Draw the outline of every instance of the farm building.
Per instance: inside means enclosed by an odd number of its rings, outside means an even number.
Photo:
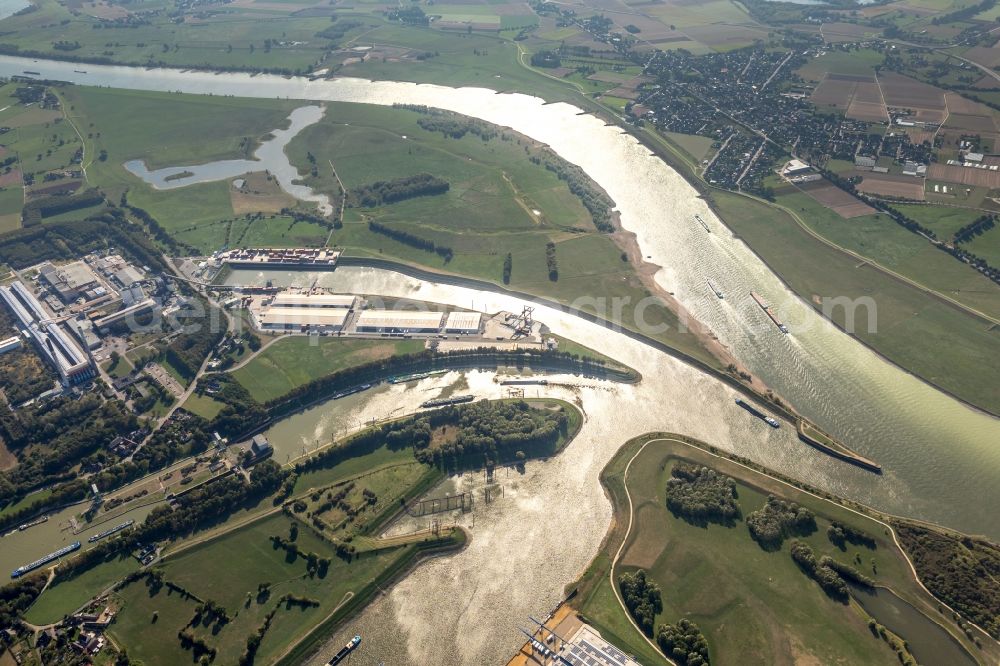
[[[482,317],[480,313],[472,312],[453,312],[448,315],[445,325],[445,333],[468,334],[474,334],[480,331]]]
[[[360,314],[357,320],[357,330],[361,332],[394,333],[434,333],[441,329],[443,313],[439,312],[398,311],[382,310],[366,310]]]

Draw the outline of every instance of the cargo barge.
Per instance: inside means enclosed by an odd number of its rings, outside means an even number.
[[[783,334],[788,334],[789,332],[788,327],[780,321],[769,304],[757,293],[751,291],[750,294],[753,299]]]
[[[507,386],[536,385],[548,386],[548,379],[508,379],[500,381],[500,385]]]
[[[711,233],[711,229],[701,216],[699,214],[695,214],[694,217],[696,221],[700,223],[702,227],[707,231],[705,232]]]
[[[737,405],[741,407],[756,417],[764,421],[773,428],[778,428],[781,424],[775,419],[765,414],[752,405],[741,398],[737,398],[735,401]]]
[[[724,294],[721,290],[717,288],[717,286],[712,283],[711,280],[706,280],[709,287],[719,299],[724,299]]]
[[[88,538],[88,543],[93,543],[101,539],[105,538],[130,527],[134,524],[134,520],[131,519],[123,523],[114,527],[94,535]]]
[[[48,516],[44,516],[40,518],[20,525],[18,528],[19,531],[24,531],[30,528],[44,523],[48,521]]]
[[[77,541],[28,564],[22,566],[12,571],[11,578],[15,579],[25,574],[35,570],[65,555],[80,549],[81,543]]]
[[[362,639],[361,639],[360,635],[357,635],[346,644],[340,651],[326,663],[326,666],[335,666],[343,662],[360,644]]]
[[[440,407],[471,402],[475,399],[473,395],[460,395],[455,397],[433,399],[426,401],[419,406],[422,408],[429,408]]]
[[[392,377],[387,380],[389,384],[400,384],[420,380],[431,377],[445,374],[448,371],[442,370],[433,371],[418,373],[402,376]]]
[[[371,388],[373,384],[363,384],[338,392],[337,392],[330,396],[329,400],[335,400],[367,390]]]
[[[222,251],[212,257],[221,265],[227,265],[232,268],[268,269],[273,268],[285,269],[292,268],[299,268],[311,270],[335,270],[341,252],[325,248],[248,248]]]

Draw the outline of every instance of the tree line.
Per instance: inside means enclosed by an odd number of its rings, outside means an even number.
[[[124,256],[138,264],[162,271],[165,267],[160,253],[138,226],[130,224],[124,217],[110,213],[90,217],[85,220],[47,223],[39,226],[18,229],[0,235],[0,261],[18,269],[26,268],[47,260],[64,260],[75,259],[83,254],[113,247]]]
[[[581,168],[563,159],[547,149],[542,157],[534,155],[529,159],[534,163],[541,165],[547,170],[553,173],[562,181],[566,183],[568,188],[580,201],[590,214],[594,225],[601,232],[609,233],[614,231],[612,216],[614,203],[590,178]]]
[[[350,191],[349,200],[349,205],[357,205],[369,208],[423,196],[430,196],[443,194],[448,192],[450,188],[450,182],[427,173],[420,173],[411,176],[403,177],[387,181],[378,181],[358,186]]]
[[[46,196],[27,203],[22,209],[22,226],[29,227],[40,224],[44,218],[58,215],[102,204],[105,200],[103,193],[95,187],[73,196]]]
[[[447,262],[453,258],[453,251],[451,247],[437,245],[432,241],[400,229],[395,229],[390,226],[374,221],[368,221],[368,227],[370,231],[386,236],[396,241],[414,248],[437,254]]]

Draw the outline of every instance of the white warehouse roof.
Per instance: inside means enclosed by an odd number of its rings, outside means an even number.
[[[435,312],[377,310],[365,310],[358,317],[357,328],[382,328],[418,330],[440,330],[443,313]]]
[[[331,326],[338,327],[342,326],[348,314],[347,310],[343,308],[324,308],[270,307],[263,312],[260,319],[263,326],[300,326],[304,325],[317,326]]]
[[[355,297],[348,295],[316,294],[281,293],[276,295],[271,303],[272,307],[304,307],[327,308],[349,308],[354,305]]]
[[[481,314],[474,312],[453,312],[448,315],[445,326],[445,329],[449,331],[478,331],[480,326],[481,318]]]

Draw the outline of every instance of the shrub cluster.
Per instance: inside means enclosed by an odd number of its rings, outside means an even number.
[[[846,550],[846,543],[858,546],[862,546],[874,550],[876,547],[876,542],[872,537],[859,530],[833,520],[827,531],[828,540],[842,550]]]
[[[921,580],[933,594],[996,638],[1000,640],[1000,588],[995,582],[1000,576],[1000,548],[983,540],[969,537],[959,538],[922,527],[899,522],[894,526],[902,544],[910,556]]]
[[[735,482],[732,478],[722,475],[707,467],[678,463],[673,468],[666,489],[666,502],[669,509],[676,515],[696,524],[705,524],[709,522],[732,524],[740,515]]]
[[[661,650],[680,666],[706,666],[710,663],[708,645],[705,638],[697,625],[684,618],[676,624],[664,624],[659,627],[656,638]]]
[[[849,596],[847,585],[840,575],[824,561],[817,562],[810,546],[796,538],[791,545],[791,556],[801,570],[816,581],[829,596],[840,601],[846,602]]]
[[[656,584],[648,580],[644,570],[640,569],[634,572],[622,574],[619,578],[619,586],[625,605],[644,633],[652,637],[655,618],[656,614],[662,611],[662,602],[660,589]]]
[[[760,509],[749,514],[745,519],[752,538],[767,550],[775,550],[780,547],[784,540],[790,536],[805,536],[817,530],[814,513],[792,502],[787,502],[769,494],[766,504]]]

